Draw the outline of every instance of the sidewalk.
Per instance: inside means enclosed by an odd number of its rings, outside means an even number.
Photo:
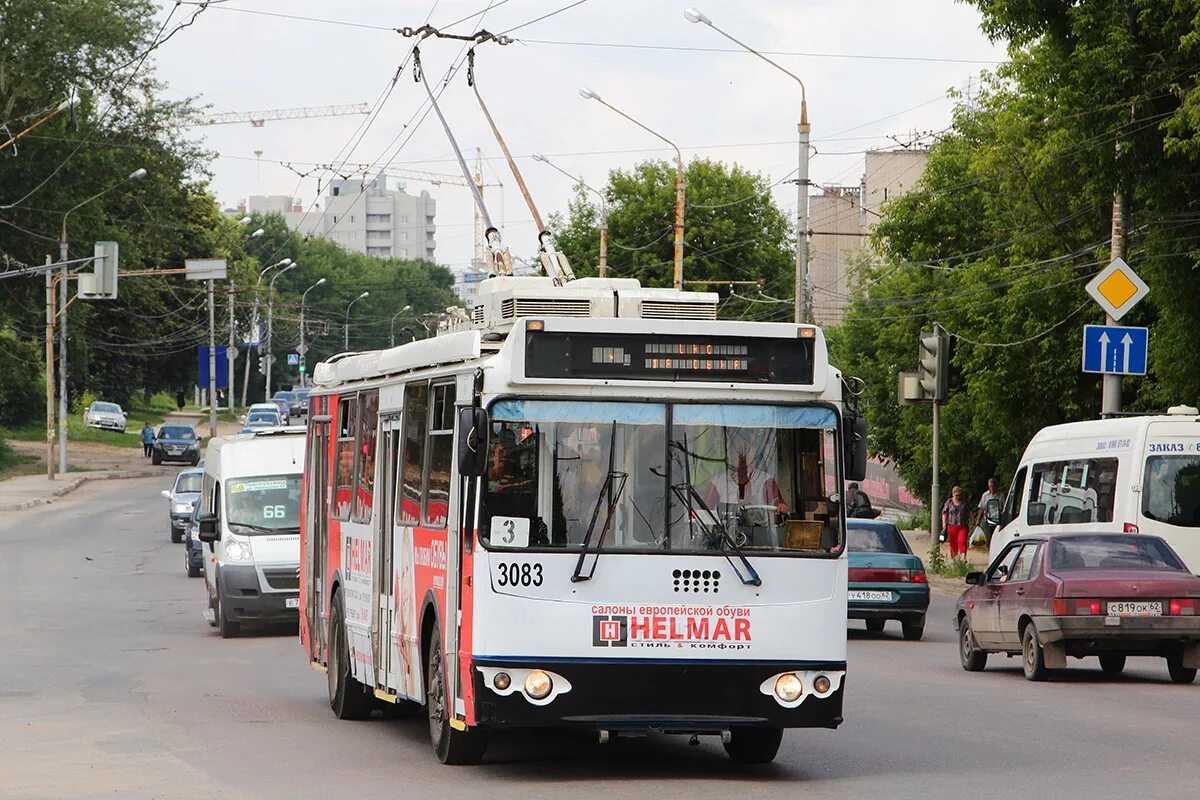
[[[50,481],[45,474],[19,476],[0,482],[0,513],[25,509],[52,502],[56,499],[73,491],[89,481],[175,475],[184,466],[176,464],[155,466],[142,453],[141,448],[113,446],[91,443],[68,442],[68,466],[75,470]],[[207,432],[207,412],[170,412],[163,421],[194,425],[203,438]],[[16,451],[41,457],[45,454],[45,443],[24,441],[9,441],[10,446]],[[218,422],[218,435],[235,434],[241,428],[237,423]]]
[[[931,589],[945,595],[957,597],[967,586],[962,578],[943,577],[927,569],[927,576]],[[930,543],[930,534],[926,531],[908,530],[903,533],[913,552],[925,562],[929,561]],[[986,548],[971,547],[968,551],[967,560],[973,569],[984,570],[987,566],[988,552]],[[944,543],[941,547],[943,558],[949,561],[949,549]]]

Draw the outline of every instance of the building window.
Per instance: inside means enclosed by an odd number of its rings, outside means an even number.
[[[338,241],[338,234],[335,232],[330,234],[329,238],[334,241]]]
[[[408,236],[407,232],[400,232],[398,236],[398,240],[401,241],[407,241],[408,237]]]
[[[338,222],[338,216],[334,215],[332,218],[333,223],[335,226]]]
[[[401,215],[398,219],[398,223],[402,225],[409,223],[409,217]]]
[[[355,223],[356,219],[355,215],[350,215],[350,216],[349,220],[351,224]]]
[[[398,252],[400,258],[408,258],[408,252],[406,248],[400,248]]]
[[[391,214],[367,214],[366,221],[369,224],[375,223],[382,224],[391,224]]]

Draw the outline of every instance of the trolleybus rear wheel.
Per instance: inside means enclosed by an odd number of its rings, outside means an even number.
[[[782,729],[765,727],[750,727],[731,730],[730,740],[723,745],[732,762],[742,764],[764,764],[773,761],[781,744],[783,733]]]

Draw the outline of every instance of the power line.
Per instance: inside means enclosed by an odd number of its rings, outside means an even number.
[[[1031,336],[1019,340],[1007,342],[982,342],[971,339],[947,329],[942,325],[943,330],[950,336],[972,345],[986,347],[1012,347],[1026,344],[1047,335],[1063,325],[1093,303],[1090,297],[1065,317],[1043,330]]]

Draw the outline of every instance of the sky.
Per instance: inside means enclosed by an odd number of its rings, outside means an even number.
[[[665,144],[578,91],[586,85],[619,109],[678,144],[685,160],[702,157],[740,165],[770,178],[779,207],[794,216],[796,186],[784,182],[796,168],[800,92],[796,81],[728,41],[713,29],[684,19],[685,0],[586,0],[541,20],[574,0],[229,0],[209,7],[156,52],[158,73],[170,98],[193,97],[214,113],[366,103],[374,114],[194,128],[193,134],[218,156],[212,165],[212,188],[223,208],[235,206],[250,194],[290,194],[309,207],[336,170],[345,175],[389,169],[461,174],[436,115],[422,117],[426,95],[408,59],[414,40],[392,29],[430,24],[461,35],[482,28],[517,40],[476,48],[475,79],[544,217],[566,208],[574,182],[530,156],[536,151],[593,186],[603,187],[608,171],[674,155]],[[911,142],[915,133],[945,130],[954,105],[949,90],[969,91],[1006,53],[983,36],[975,8],[950,0],[692,0],[720,29],[763,51],[805,81],[813,147],[810,178],[818,185],[859,183],[865,151]],[[484,189],[490,211],[514,254],[531,254],[537,248],[535,226],[475,99],[462,67],[446,86],[439,102],[463,151],[483,151],[485,182],[503,184]],[[473,255],[473,204],[468,188],[392,178],[388,185],[415,193],[426,190],[437,200],[437,261],[459,271]],[[420,49],[423,67],[434,89],[465,51],[461,41],[430,39]],[[197,6],[167,2],[157,17],[171,28],[194,13]]]

